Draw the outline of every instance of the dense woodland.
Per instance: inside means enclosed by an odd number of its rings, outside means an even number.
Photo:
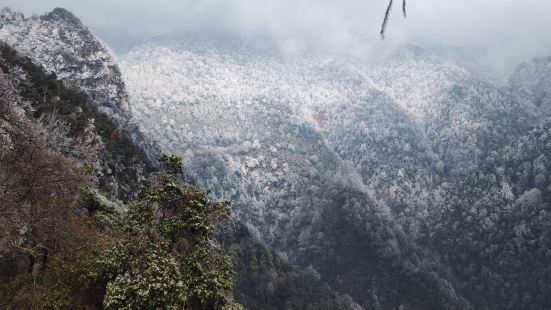
[[[0,304],[6,308],[59,309],[87,308],[284,309],[545,309],[551,308],[551,192],[550,57],[522,63],[504,85],[498,85],[433,49],[411,44],[400,46],[369,68],[317,55],[285,60],[271,49],[269,41],[255,42],[197,36],[158,38],[134,48],[117,62],[78,19],[65,9],[27,18],[3,8],[0,19],[0,65]]]
[[[110,135],[118,133],[112,122],[99,116],[85,94],[66,89],[63,84],[27,62],[25,69],[13,50],[2,45],[2,148],[1,152],[2,208],[3,277],[2,298],[6,307],[41,308],[105,307],[111,309],[129,308],[186,307],[194,309],[233,308],[240,307],[231,303],[233,264],[231,258],[211,243],[214,221],[230,215],[226,204],[209,203],[206,191],[194,188],[178,180],[177,176],[181,171],[179,158],[165,156],[160,159],[169,167],[168,171],[151,174],[144,180],[137,197],[130,202],[124,211],[99,193],[98,171],[102,152],[109,152],[112,157],[120,150],[119,157],[140,155],[127,139],[115,136],[104,139],[103,130],[111,130]]]
[[[160,169],[132,141],[128,134],[107,116],[101,113],[85,93],[65,87],[63,83],[3,43],[0,56],[2,105],[1,200],[2,229],[0,262],[2,285],[0,296],[3,307],[31,309],[113,308],[187,307],[191,309],[240,309],[240,305],[232,302],[235,288],[235,296],[251,309],[309,307],[319,309],[350,308],[353,303],[350,298],[340,297],[313,277],[298,270],[280,259],[252,238],[245,227],[231,218],[227,203],[209,203],[208,192],[181,181],[180,158],[162,156]],[[222,223],[215,239],[215,222]]]

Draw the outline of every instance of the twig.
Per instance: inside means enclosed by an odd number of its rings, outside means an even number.
[[[385,33],[386,29],[393,3],[393,0],[390,0],[385,15],[381,29],[380,34],[382,39],[384,40],[385,38]],[[402,9],[404,18],[408,17],[407,16],[406,7],[406,0],[403,0],[402,5]]]
[[[385,32],[387,25],[390,13],[392,8],[393,0],[390,0],[389,4],[387,8],[383,22],[380,33],[382,39],[386,38],[385,37]]]

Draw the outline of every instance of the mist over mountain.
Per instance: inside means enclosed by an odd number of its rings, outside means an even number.
[[[527,3],[522,1],[470,0],[448,3],[437,0],[407,1],[408,18],[404,20],[397,0],[391,14],[386,40],[380,41],[379,32],[387,1],[369,0],[343,0],[338,2],[323,0],[165,0],[158,1],[132,0],[97,0],[93,2],[82,0],[3,0],[2,4],[27,15],[47,13],[57,7],[62,7],[74,12],[89,28],[107,30],[109,34],[126,33],[143,40],[177,31],[190,31],[248,36],[260,35],[273,38],[280,49],[291,56],[314,50],[346,57],[368,58],[377,57],[384,51],[397,45],[409,42],[429,42],[449,46],[458,46],[478,60],[478,65],[484,66],[485,70],[500,78],[510,74],[518,63],[537,57],[549,56],[551,46],[551,40],[547,34],[551,24],[547,14],[551,9],[551,2],[543,0],[531,0]]]
[[[551,175],[551,96],[551,62],[548,56],[523,60],[507,77],[489,71],[492,66],[471,49],[421,39],[371,43],[360,49],[343,53],[316,38],[302,41],[280,29],[279,35],[198,29],[173,32],[148,39],[128,32],[97,28],[92,32],[70,11],[58,8],[44,15],[28,17],[5,8],[0,13],[0,39],[5,46],[0,58],[2,77],[10,90],[6,115],[22,115],[19,122],[41,128],[44,114],[59,115],[74,128],[64,135],[75,140],[97,141],[98,155],[93,164],[48,146],[42,148],[83,167],[95,166],[92,196],[77,199],[80,217],[104,220],[118,223],[115,209],[120,211],[123,228],[98,228],[105,244],[126,244],[114,247],[108,269],[89,284],[73,283],[49,287],[59,274],[46,268],[47,254],[32,254],[30,278],[40,276],[45,300],[63,291],[69,304],[108,308],[143,286],[139,276],[111,261],[137,262],[136,269],[156,273],[155,256],[165,260],[162,278],[168,294],[181,292],[169,302],[194,309],[238,309],[242,306],[252,309],[544,309],[551,307]],[[22,294],[15,284],[25,278],[26,256],[12,256],[7,236],[0,235],[0,263],[18,265],[21,275],[3,274],[9,289]],[[216,217],[216,209],[193,187],[208,188],[210,201],[230,201],[231,219],[212,226],[189,220]],[[235,271],[212,274],[215,284],[203,284],[210,267],[190,268],[206,260],[214,271],[225,266],[223,250],[234,263]],[[158,153],[181,155],[182,172],[170,177],[170,156],[155,160]],[[315,25],[318,17],[328,16],[324,6],[317,15],[309,15],[301,25]],[[73,265],[74,257],[66,258],[51,248],[55,257],[79,270],[90,265]],[[0,179],[10,184],[11,165],[0,166]],[[175,201],[185,201],[182,211],[207,209],[214,214],[181,213]],[[249,16],[235,22],[221,21],[238,28],[257,19]],[[134,230],[156,242],[135,244]],[[24,253],[33,235],[17,240]],[[84,91],[83,97],[66,96],[72,89]],[[7,118],[0,125],[12,129],[14,118]],[[6,130],[7,139],[18,145],[13,131]],[[195,285],[212,293],[194,295]],[[93,302],[83,297],[97,287]],[[336,20],[348,6],[348,2],[335,12]],[[155,216],[142,213],[150,204]],[[0,154],[12,155],[8,143]],[[34,264],[35,256],[44,259],[43,265]],[[171,244],[168,250],[151,244]],[[50,85],[41,97],[41,85]],[[230,6],[233,15],[242,11]]]
[[[474,178],[475,185],[488,177],[480,172],[488,157],[494,157],[544,119],[545,112],[514,87],[497,85],[450,60],[436,55],[417,45],[402,45],[375,65],[366,66],[319,55],[289,58],[280,55],[259,41],[255,42],[213,38],[202,41],[195,36],[187,38],[157,39],[135,48],[121,58],[121,67],[130,91],[134,114],[146,135],[157,138],[162,149],[185,154],[189,175],[205,186],[213,188],[215,196],[233,200],[236,213],[265,239],[295,262],[313,263],[310,252],[326,243],[328,232],[314,233],[316,224],[326,228],[323,206],[329,204],[333,213],[338,207],[333,205],[344,198],[327,196],[334,180],[373,199],[359,204],[358,209],[374,209],[390,217],[388,225],[407,235],[408,242],[417,242],[447,258],[456,241],[457,235],[441,232],[443,217],[469,223],[450,206],[457,204],[471,206],[474,194],[464,178]],[[477,211],[478,220],[499,230],[500,215],[486,206]],[[510,200],[517,195],[505,191],[492,199],[504,207],[503,199]],[[508,284],[494,280],[485,284],[488,290],[504,289]],[[346,266],[359,266],[368,254],[359,249],[358,260]],[[443,238],[448,247],[433,247],[433,238]],[[506,301],[513,307],[530,307],[519,300]],[[321,270],[322,278],[332,276],[323,271],[323,262],[311,267]],[[344,288],[355,279],[351,276],[340,280]],[[407,250],[398,241],[395,254]],[[512,275],[488,271],[492,276],[507,277]],[[488,236],[484,241],[491,247],[496,240]],[[356,277],[377,276],[357,272]],[[349,244],[357,252],[357,244]]]

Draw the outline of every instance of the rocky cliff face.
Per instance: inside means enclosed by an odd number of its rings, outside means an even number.
[[[57,8],[46,15],[25,18],[22,14],[13,12],[8,9],[0,9],[0,39],[14,48],[21,54],[29,57],[36,63],[40,65],[49,73],[54,73],[69,86],[77,87],[85,91],[98,105],[103,112],[122,120],[129,111],[128,102],[128,97],[120,71],[113,57],[109,52],[94,36],[81,21],[70,12],[61,8]]]
[[[63,120],[71,128],[68,139],[85,139],[94,142],[95,147],[89,153],[97,153],[96,166],[96,177],[104,194],[122,203],[132,198],[139,186],[139,181],[153,166],[143,148],[135,143],[131,132],[124,128],[108,114],[104,113],[97,103],[79,90],[67,87],[53,76],[34,64],[30,58],[21,55],[5,43],[0,43],[1,68],[6,75],[21,74],[21,78],[16,85],[22,101],[28,106],[26,112],[31,117],[39,118],[50,114]],[[80,137],[87,132],[88,138]]]

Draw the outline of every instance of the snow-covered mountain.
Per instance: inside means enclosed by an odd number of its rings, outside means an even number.
[[[239,159],[226,157],[222,160],[233,175],[243,175],[244,181],[259,187],[253,195],[257,199],[263,189],[271,194],[276,187],[265,182],[271,178],[280,182],[288,176],[296,162],[305,161],[312,167],[321,162],[321,171],[332,166],[325,160],[334,157],[337,166],[346,166],[345,177],[383,203],[408,205],[393,209],[409,227],[414,218],[430,211],[413,209],[442,201],[440,185],[446,177],[475,170],[483,158],[528,130],[538,120],[534,109],[524,101],[518,101],[508,92],[414,45],[401,47],[385,62],[369,70],[328,58],[310,57],[289,60],[252,48],[189,40],[184,43],[172,41],[150,43],[135,49],[124,57],[121,63],[132,98],[135,115],[145,133],[159,140],[165,149],[186,153],[190,162],[202,148],[213,154],[236,154]],[[247,173],[258,170],[257,166],[269,168],[261,175],[251,179]],[[221,196],[240,201],[250,199],[229,193],[218,192]],[[307,127],[307,138],[292,126]],[[189,170],[200,169],[204,166],[189,162]],[[253,156],[259,150],[263,151],[261,156]],[[211,186],[218,182],[218,177],[212,181]],[[219,191],[231,190],[220,186]],[[414,225],[410,232],[420,229]],[[237,191],[241,195],[248,191]]]
[[[551,251],[550,119],[550,58],[535,59],[518,67],[506,86],[495,85],[452,50],[408,44],[397,48],[387,56],[371,64],[316,55],[306,55],[289,58],[279,55],[269,39],[195,35],[155,39],[132,49],[117,62],[106,47],[71,13],[59,8],[48,14],[26,18],[7,9],[0,10],[0,39],[67,83],[85,90],[101,113],[93,116],[109,126],[97,125],[105,148],[100,182],[115,197],[123,199],[139,185],[126,181],[138,179],[149,160],[133,143],[157,143],[164,152],[182,154],[187,178],[198,185],[212,189],[213,198],[230,200],[234,212],[256,240],[279,252],[278,260],[294,263],[332,290],[348,295],[366,309],[545,309],[551,308],[549,259]],[[82,114],[82,108],[71,107],[71,117]],[[148,140],[143,140],[134,123]]]
[[[483,304],[497,305],[497,294],[485,300],[486,291],[511,289],[510,281],[524,281],[521,272],[505,275],[505,270],[488,272],[489,277],[503,277],[507,281],[471,280],[466,268],[491,268],[495,260],[449,259],[450,252],[484,251],[463,242],[458,229],[482,239],[485,246],[507,246],[512,241],[495,238],[503,233],[502,218],[496,212],[523,195],[523,191],[511,192],[509,182],[500,181],[489,187],[472,188],[490,177],[482,170],[543,119],[544,108],[518,89],[528,88],[513,80],[505,89],[482,77],[417,45],[403,45],[381,62],[370,66],[318,56],[283,58],[264,42],[190,37],[183,39],[158,39],[133,49],[121,59],[121,66],[129,91],[134,116],[146,135],[158,141],[164,150],[183,154],[188,175],[202,185],[213,188],[215,197],[232,200],[234,210],[260,238],[287,256],[293,262],[312,267],[320,276],[340,290],[349,293],[364,306],[380,303],[383,308],[392,304],[384,298],[398,298],[397,304],[416,304],[371,283],[378,280],[389,285],[388,268],[381,273],[365,265],[374,266],[385,259],[396,262],[398,278],[408,274],[407,261],[422,274],[447,265],[459,279],[444,295],[451,296],[455,307],[466,307],[455,294],[453,287],[470,296],[469,301],[478,308]],[[527,300],[511,297],[499,305],[510,308],[530,308]],[[470,209],[477,204],[477,219],[487,230],[465,228],[474,221]],[[436,282],[442,284],[448,280],[445,271]],[[518,256],[504,255],[503,260],[518,261]],[[540,292],[532,296],[533,300],[541,300],[546,295]],[[519,291],[529,295],[530,288],[514,286]],[[473,292],[468,284],[476,283],[481,290]],[[456,233],[445,233],[450,224]],[[387,232],[373,239],[379,229]],[[438,258],[426,254],[426,250],[438,254]],[[508,216],[508,221],[523,221]],[[539,79],[548,81],[542,72]]]
[[[83,90],[94,100],[98,102],[104,112],[123,118],[129,110],[128,103],[128,97],[120,71],[113,56],[109,52],[78,18],[68,11],[62,8],[57,8],[45,15],[29,17],[25,18],[23,14],[14,12],[7,8],[2,8],[0,12],[0,40],[8,44],[43,67],[49,73],[53,73],[69,85]]]
[[[136,146],[138,144],[149,152],[154,147],[146,143],[134,124],[129,121],[128,95],[117,62],[106,47],[70,12],[61,8],[56,8],[51,12],[41,16],[26,17],[20,13],[13,12],[8,8],[2,8],[0,12],[0,41],[14,49],[18,54],[29,58],[32,63],[40,66],[49,74],[53,74],[64,82],[65,86],[84,91],[87,95],[85,101],[89,100],[102,115],[98,116],[87,110],[86,104],[78,107],[73,117],[77,118],[87,114],[92,126],[96,126],[106,136],[99,138],[104,147],[101,153],[101,169],[97,175],[100,182],[110,188],[109,194],[115,199],[128,200],[139,185],[139,178],[151,163],[149,159],[143,159],[150,156]],[[113,150],[120,147],[118,151]]]
[[[427,198],[438,194],[430,190],[432,182],[440,178],[444,165],[432,150],[426,135],[414,117],[377,87],[367,75],[353,66],[330,59],[302,58],[288,61],[262,52],[251,55],[252,51],[245,49],[219,49],[211,47],[212,41],[204,45],[181,44],[173,41],[145,45],[129,53],[121,63],[132,98],[134,114],[147,136],[157,137],[164,149],[185,154],[188,171],[214,190],[220,198],[231,199],[244,217],[252,221],[272,239],[279,240],[278,236],[272,236],[275,227],[266,224],[266,218],[289,217],[288,211],[281,211],[266,204],[278,197],[309,195],[306,189],[319,175],[331,179],[339,178],[384,203],[405,200],[414,205],[426,205]],[[206,158],[218,158],[220,169],[214,169],[202,163]],[[415,221],[411,215],[403,217],[404,221]],[[220,182],[226,182],[233,186],[216,186]],[[305,189],[300,190],[296,187],[303,182]],[[418,229],[417,225],[412,225],[411,234]],[[234,188],[236,184],[243,184],[243,188]],[[289,231],[284,227],[279,227],[282,232]],[[277,219],[276,223],[288,223]]]
[[[551,185],[549,178],[551,142],[550,119],[548,118],[539,125],[500,150],[487,157],[478,169],[456,180],[447,192],[446,208],[441,210],[441,214],[431,218],[432,232],[426,243],[441,253],[441,258],[465,284],[466,294],[476,294],[477,290],[484,290],[488,304],[509,309],[546,309],[549,304],[549,265],[551,241],[550,211],[551,201]]]
[[[405,46],[397,50],[390,60],[374,70],[374,78],[384,91],[390,95],[403,107],[420,120],[435,152],[439,154],[449,173],[454,174],[467,170],[476,169],[481,159],[485,157],[491,152],[525,132],[538,120],[536,110],[526,101],[519,100],[506,91],[458,66],[449,63],[417,46]]]
[[[286,255],[293,262],[309,265],[326,280],[340,281],[336,286],[369,304],[377,302],[385,304],[408,302],[390,291],[375,293],[380,287],[374,284],[375,278],[393,284],[389,270],[367,268],[364,264],[370,261],[373,266],[385,260],[394,260],[396,265],[405,267],[409,264],[425,277],[431,272],[410,256],[423,255],[411,248],[401,229],[396,228],[386,202],[401,199],[426,207],[425,200],[436,195],[429,184],[442,173],[442,165],[416,120],[403,108],[382,91],[365,72],[352,65],[321,57],[284,59],[261,48],[209,41],[204,43],[190,40],[186,43],[160,40],[135,49],[121,59],[121,66],[131,97],[133,114],[147,136],[157,139],[164,150],[183,154],[186,172],[201,185],[212,188],[216,198],[231,199],[234,211],[266,242]],[[359,257],[373,250],[373,258],[345,272],[347,261],[343,255]],[[407,231],[417,238],[420,219],[403,215],[402,219],[408,226]],[[334,235],[341,225],[363,227],[352,234]],[[455,304],[462,304],[452,289],[442,293]],[[362,285],[353,285],[355,271],[363,275]],[[365,247],[353,242],[357,238],[364,239]],[[338,261],[343,263],[342,268],[334,268]],[[408,278],[406,270],[401,270],[401,276]]]

